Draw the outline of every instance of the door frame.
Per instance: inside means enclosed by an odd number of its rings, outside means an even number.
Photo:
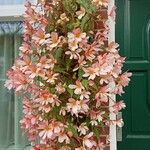
[[[109,129],[110,133],[110,150],[117,150],[117,145],[116,130],[116,126],[110,126],[110,131]],[[110,29],[108,39],[109,42],[115,41],[115,22],[111,19],[109,19],[109,27]],[[109,14],[111,10],[114,6],[115,4],[115,0],[111,0],[109,5],[108,8],[108,14]],[[110,114],[110,119],[115,120],[116,120],[116,115],[114,114]],[[116,99],[116,96],[114,95],[112,95],[112,99]],[[111,101],[109,105],[113,105],[111,103]]]

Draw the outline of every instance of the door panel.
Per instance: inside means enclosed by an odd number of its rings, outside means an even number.
[[[127,107],[125,111],[123,111],[123,115],[125,123],[125,125],[123,128],[123,141],[118,143],[118,150],[150,150],[150,0],[117,0],[117,11],[116,36],[116,41],[120,44],[121,54],[127,57],[127,61],[124,68],[126,70],[128,69],[133,72],[133,76],[131,80],[130,86],[126,88],[126,94],[122,95],[125,100]]]

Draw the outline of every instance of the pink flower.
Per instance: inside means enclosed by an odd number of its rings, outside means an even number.
[[[80,54],[81,50],[81,49],[78,49],[74,51],[66,51],[65,53],[66,55],[70,55],[70,59],[78,59],[80,56],[79,52]]]
[[[71,41],[69,42],[68,40],[69,51],[66,51],[65,53],[66,55],[70,55],[70,59],[79,59],[80,57],[80,53],[82,50],[80,47],[79,49],[78,42],[74,40],[75,41]]]
[[[45,78],[43,79],[47,80],[45,81],[51,84],[55,84],[55,80],[56,82],[58,75],[59,77],[59,73],[53,73],[52,71],[48,71]]]
[[[78,19],[82,19],[84,16],[86,12],[84,7],[81,6],[79,11],[76,12],[76,14],[78,17]]]
[[[67,110],[71,112],[72,116],[74,113],[77,117],[80,110],[81,110],[81,106],[79,105],[79,101],[76,100],[72,98],[71,97],[68,101],[70,102],[68,103],[67,104]]]
[[[109,2],[109,0],[92,0],[93,3],[97,6],[102,6],[107,7]]]
[[[69,42],[69,49],[73,52],[75,52],[78,48],[78,42],[74,40],[74,41]],[[67,54],[67,53],[66,52],[66,54]]]
[[[82,113],[87,113],[89,109],[89,107],[87,103],[88,103],[88,100],[80,100],[79,102],[80,110],[78,110]]]
[[[26,77],[19,69],[15,68],[11,70],[10,69],[7,73],[8,78],[9,76],[9,80],[6,80],[5,85],[8,89],[10,89],[14,88],[16,92],[17,92],[23,89],[26,89],[28,81],[27,83],[27,81]]]
[[[84,56],[83,55],[78,58],[78,62],[79,66],[78,66],[72,70],[75,71],[79,69],[79,68],[83,69],[86,65],[87,67],[86,63],[88,63],[84,60]]]
[[[119,51],[117,49],[119,46],[120,45],[114,42],[111,42],[108,46],[108,48],[106,50],[109,52],[113,53],[117,53]]]
[[[61,143],[65,142],[67,144],[71,143],[70,142],[70,140],[66,133],[65,134],[64,132],[60,134],[58,138],[58,142]]]
[[[31,115],[32,114],[33,104],[31,100],[28,98],[26,96],[23,100],[23,113],[27,115]]]
[[[48,57],[44,56],[41,57],[38,64],[36,65],[39,67],[45,69],[51,69],[49,68],[53,69],[55,63],[57,62],[52,55],[48,55]]]
[[[96,107],[99,107],[102,102],[107,103],[109,98],[111,95],[109,93],[109,87],[107,86],[103,86],[105,87],[101,87],[100,91],[95,95],[95,98],[97,102],[96,103]]]
[[[88,91],[85,90],[81,91],[80,100],[83,100],[85,97],[85,99],[89,99],[90,98],[89,94],[90,95],[92,94]]]
[[[58,46],[58,45],[61,41],[61,38],[63,37],[58,37],[58,33],[54,32],[53,32],[49,35],[51,36],[50,41],[51,42],[47,44],[52,48],[50,49],[52,49]]]
[[[29,54],[27,53],[32,54],[33,50],[32,50],[30,45],[24,42],[23,44],[22,42],[22,45],[19,49],[22,53]]]
[[[110,112],[112,112],[116,113],[122,109],[124,109],[126,106],[124,102],[122,101],[120,101],[118,102],[112,106],[110,108]]]
[[[78,29],[74,29],[73,32],[69,32],[68,35],[68,41],[71,42],[75,41],[79,42],[83,41],[81,40],[86,38],[86,33],[82,33],[80,28],[76,28]]]
[[[113,6],[111,11],[110,11],[109,15],[112,19],[114,22],[116,18],[116,6]]]
[[[89,68],[85,68],[83,69],[85,73],[83,76],[84,77],[88,77],[88,80],[93,80],[97,77],[95,76],[98,75],[98,68],[90,67]]]
[[[78,95],[79,94],[81,94],[82,90],[84,90],[85,89],[81,82],[77,80],[76,83],[76,85],[70,84],[69,87],[71,89],[75,89],[74,92],[74,93]]]
[[[98,122],[102,122],[103,118],[103,115],[107,112],[104,111],[102,111],[97,114],[97,118]]]
[[[83,147],[78,147],[80,148],[75,148],[75,150],[87,150]]]
[[[86,127],[86,123],[82,123],[78,128],[78,132],[80,132],[80,135],[86,135],[86,132],[89,130],[87,126]]]
[[[123,127],[124,124],[123,119],[120,119],[116,120],[110,120],[106,121],[105,125],[106,124],[108,126],[112,126],[117,125],[119,127]]]
[[[96,146],[96,142],[90,138],[93,137],[93,132],[90,132],[89,134],[83,137],[83,145],[88,148],[93,148],[91,147]]]
[[[58,93],[61,94],[65,92],[66,91],[64,87],[63,87],[61,82],[58,84],[57,84],[55,88]]]
[[[44,106],[45,105],[51,104],[53,108],[55,105],[58,106],[60,105],[60,100],[59,102],[57,95],[53,94],[52,94],[46,90],[44,92],[44,90],[40,92],[39,97],[35,99],[35,102],[39,103]]]
[[[62,107],[59,113],[59,115],[61,115],[65,116],[66,114],[66,108],[64,107]]]
[[[46,32],[41,29],[38,29],[36,33],[32,36],[32,38],[36,44],[42,45],[47,44],[51,41],[50,40],[49,37],[50,39],[50,34],[46,33],[48,34],[44,33]]]
[[[124,87],[128,85],[130,80],[129,76],[130,78],[132,75],[132,73],[124,72],[126,73],[124,73],[118,77],[117,82],[117,84],[114,90],[114,93],[117,94],[122,95],[120,94],[124,93],[123,88]]]
[[[98,147],[97,145],[98,149],[95,150],[105,150],[106,146],[106,144],[104,144],[104,142],[99,141],[98,143]]]
[[[39,129],[42,131],[39,132],[39,136],[44,140],[48,138],[52,138],[53,134],[53,130],[52,126],[47,122],[49,121],[46,121],[42,123],[39,127]]]
[[[26,75],[28,75],[30,79],[33,79],[38,76],[42,76],[41,77],[45,76],[44,70],[41,69],[43,68],[40,68],[33,64],[32,64],[28,67],[30,68],[26,71],[25,72]]]
[[[40,124],[39,128],[41,131],[40,130],[39,135],[42,139],[44,141],[47,139],[52,139],[56,138],[56,136],[60,135],[60,134],[64,129],[64,127],[62,123],[54,121],[53,119],[50,123],[48,121],[44,121]]]
[[[48,113],[52,110],[51,106],[47,104],[48,105],[39,105],[38,110],[44,112],[44,113]]]
[[[128,85],[130,80],[129,76],[130,78],[132,75],[132,73],[124,72],[126,73],[124,73],[119,77],[118,84],[124,87]]]
[[[65,13],[64,13],[60,15],[60,19],[56,22],[59,24],[63,24],[62,25],[67,22],[69,21],[69,17],[68,19]]]

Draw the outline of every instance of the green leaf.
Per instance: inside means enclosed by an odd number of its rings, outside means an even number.
[[[78,137],[78,133],[77,130],[71,122],[70,124],[69,122],[68,127],[67,129],[72,132],[75,137]]]
[[[83,18],[81,22],[81,28],[82,32],[87,32],[91,30],[92,30],[94,25],[93,26],[94,21],[93,23],[92,18],[89,14],[86,14]]]
[[[90,0],[77,0],[77,3],[81,5],[85,8],[87,12],[91,14],[96,12],[96,9],[93,5]]]
[[[85,80],[81,80],[83,81],[81,82],[84,87],[87,88],[88,86],[88,80],[84,79]]]
[[[78,71],[78,76],[79,80],[82,79],[84,72],[80,67]]]
[[[61,61],[62,53],[63,50],[60,48],[58,48],[55,52],[54,58],[59,62]]]
[[[56,89],[55,91],[55,88],[51,88],[50,86],[49,90],[51,93],[55,93]]]
[[[73,23],[69,23],[68,25],[67,23],[67,27],[71,32],[74,28],[74,24]]]
[[[64,121],[62,120],[64,119],[62,115],[59,115],[60,109],[62,107],[58,106],[60,107],[54,107],[52,111],[50,113],[52,114],[53,118],[55,118],[60,121]]]
[[[71,64],[72,60],[71,59],[67,59],[66,62],[66,70],[69,71]]]
[[[65,69],[56,65],[55,65],[53,69],[53,71],[59,73],[68,74],[65,70]]]
[[[77,9],[77,6],[74,0],[63,0],[63,4],[66,11],[71,14],[75,13]]]
[[[68,92],[71,96],[72,97],[74,92],[72,88],[71,90],[68,86],[67,89]]]
[[[100,137],[100,131],[95,127],[93,127],[92,130],[94,134],[97,138],[98,140]]]

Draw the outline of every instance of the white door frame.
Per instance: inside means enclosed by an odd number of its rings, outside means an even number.
[[[116,126],[111,126],[110,129],[110,150],[117,150],[117,146],[116,131]],[[109,40],[108,38],[109,42],[115,41],[115,22],[111,19],[109,19],[109,30],[110,28],[109,35]],[[115,0],[110,0],[110,3],[108,7],[108,12],[109,14],[112,8],[113,8],[115,4]],[[116,115],[114,114],[110,114],[110,119],[114,120],[116,119]],[[112,95],[112,99],[116,99],[116,96],[114,95]],[[111,101],[110,104],[111,106]]]

